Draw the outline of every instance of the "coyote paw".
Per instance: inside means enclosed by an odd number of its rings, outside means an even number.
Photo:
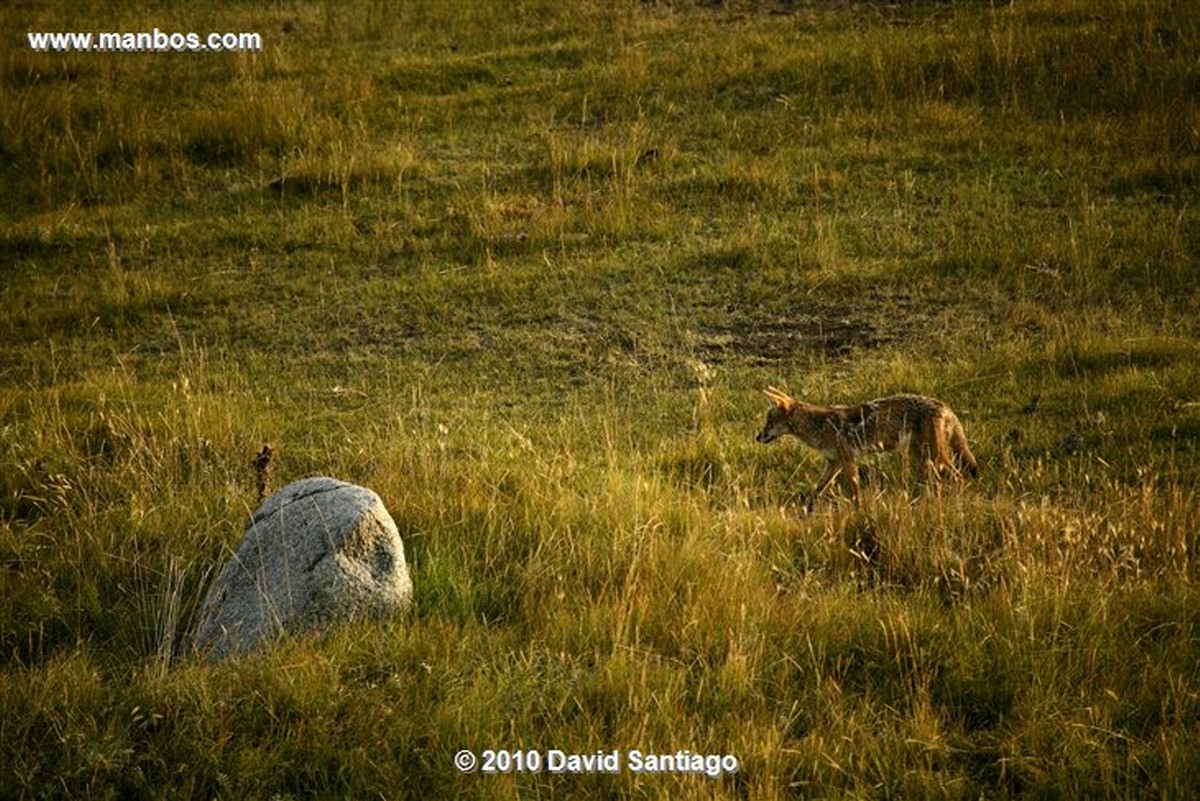
[[[814,512],[817,499],[815,493],[807,490],[796,495],[794,501],[802,510],[804,514],[811,514]]]

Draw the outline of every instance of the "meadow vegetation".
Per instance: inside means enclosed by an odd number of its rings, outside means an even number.
[[[1200,16],[1175,0],[865,3],[443,3],[152,4],[118,11],[58,2],[0,9],[0,276],[0,797],[363,798],[431,797],[1182,798],[1200,785],[1200,271]],[[274,486],[319,473],[367,485],[380,493],[401,530],[414,574],[416,609],[401,620],[356,623],[211,667],[179,651],[206,584],[236,546],[255,503],[253,456],[266,441],[275,449]],[[941,396],[959,412],[982,468],[979,479],[937,495],[902,477],[895,457],[867,463],[861,509],[834,495],[807,515],[796,496],[820,474],[822,459],[793,440],[757,446],[768,383],[814,402],[851,402],[903,390]],[[731,752],[742,770],[724,777],[458,774],[451,759],[462,748]],[[266,49],[242,54],[48,54],[28,50],[27,31],[29,30],[259,30]]]

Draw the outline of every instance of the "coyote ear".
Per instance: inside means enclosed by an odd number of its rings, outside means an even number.
[[[773,386],[769,386],[764,392],[771,401],[777,406],[785,409],[790,407],[793,403],[792,398],[786,393]]]

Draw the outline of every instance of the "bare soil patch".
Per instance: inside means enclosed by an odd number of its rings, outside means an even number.
[[[856,351],[876,348],[904,341],[929,324],[930,314],[917,309],[911,298],[876,295],[855,305],[815,303],[790,315],[765,317],[753,316],[734,317],[722,322],[702,325],[695,331],[697,352],[707,361],[719,363],[735,359],[759,365],[775,364],[807,353],[843,358]]]

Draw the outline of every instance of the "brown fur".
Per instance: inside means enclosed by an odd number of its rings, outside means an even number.
[[[861,455],[907,448],[909,455],[925,466],[930,477],[935,479],[946,469],[956,479],[960,479],[960,469],[977,476],[978,465],[969,448],[961,423],[948,405],[931,397],[903,394],[872,400],[858,405],[822,407],[795,400],[783,391],[770,387],[765,392],[772,402],[763,430],[756,436],[757,442],[768,443],[784,434],[792,434],[823,454],[827,461],[826,469],[814,487],[814,499],[828,487],[840,472],[846,476],[854,503],[859,504],[859,483],[855,459]]]

